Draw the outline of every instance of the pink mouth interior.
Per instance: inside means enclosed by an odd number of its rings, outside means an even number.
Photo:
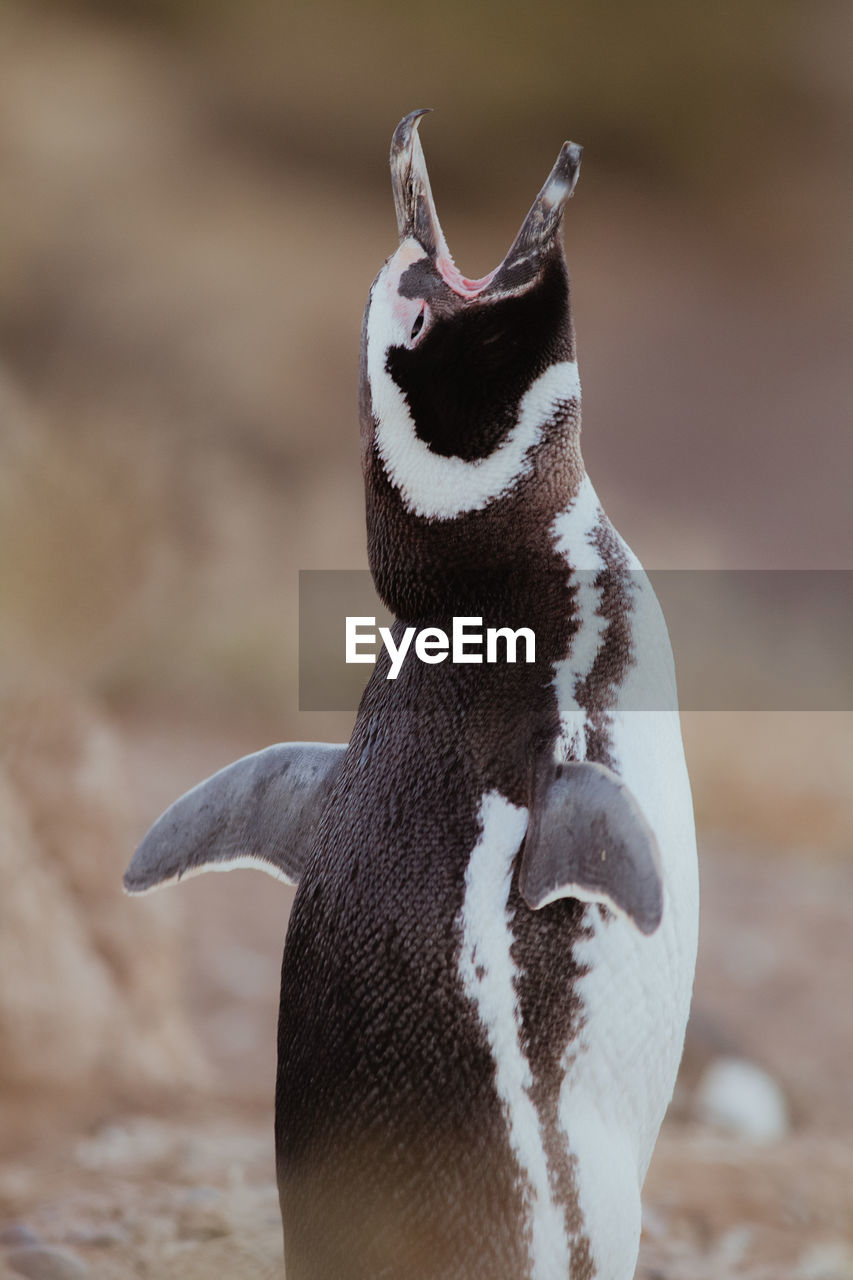
[[[489,284],[496,274],[498,268],[479,279],[473,280],[463,276],[445,249],[436,255],[436,264],[443,279],[458,295],[468,298],[476,296]]]

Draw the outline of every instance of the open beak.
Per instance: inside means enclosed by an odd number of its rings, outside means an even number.
[[[400,242],[409,237],[415,238],[432,258],[443,248],[446,252],[446,244],[436,213],[418,130],[421,117],[429,112],[429,108],[412,111],[397,126],[392,139],[390,157],[392,181]]]
[[[572,195],[580,170],[582,147],[572,142],[564,142],[552,171],[533,204],[504,260],[493,272],[479,280],[469,280],[461,275],[452,260],[436,212],[418,131],[420,119],[429,109],[419,109],[404,117],[394,132],[390,156],[392,183],[400,240],[415,238],[435,264],[448,285],[464,297],[502,295],[523,289],[538,275],[541,263],[552,247],[559,231],[566,202]]]

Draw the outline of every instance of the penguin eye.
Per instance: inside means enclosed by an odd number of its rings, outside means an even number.
[[[422,308],[415,320],[411,331],[410,340],[414,341],[423,328],[425,315],[425,309]]]

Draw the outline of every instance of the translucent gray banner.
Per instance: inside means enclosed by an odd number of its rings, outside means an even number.
[[[662,570],[636,576],[631,595],[640,598],[644,576],[649,578],[663,610],[675,657],[679,705],[683,710],[832,711],[853,709],[853,570]],[[347,618],[375,619],[375,624],[350,622],[350,656],[380,652],[379,627],[390,627],[393,619],[377,598],[369,571],[313,570],[300,572],[299,607],[299,707],[306,711],[355,710],[372,669],[370,661],[347,662]],[[638,710],[663,709],[670,700],[663,684],[634,682],[631,706]],[[601,585],[595,573],[578,573],[571,580],[598,591]],[[440,655],[442,643],[432,636],[420,652]],[[404,661],[418,662],[414,635]],[[465,651],[486,653],[484,636],[481,647],[470,643]],[[520,640],[516,659],[523,662],[526,648]],[[453,660],[452,637],[448,635],[447,660]],[[506,656],[502,640],[497,648],[502,661]],[[416,628],[426,627],[431,620],[423,619]],[[526,624],[535,630],[534,618]]]

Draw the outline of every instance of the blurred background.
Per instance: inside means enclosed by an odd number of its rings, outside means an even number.
[[[656,568],[851,568],[851,398],[853,9],[841,0],[647,1],[428,4],[200,0],[1,0],[0,30],[0,1272],[41,1250],[53,1275],[275,1276],[279,1248],[271,1131],[278,970],[290,895],[245,873],[197,880],[158,900],[123,900],[119,878],[139,836],[178,793],[237,756],[281,738],[346,740],[352,715],[297,712],[297,571],[365,566],[356,397],[360,317],[371,279],[397,242],[386,155],[394,124],[414,106],[436,107],[421,131],[442,223],[461,271],[477,277],[499,262],[566,136],[585,145],[584,172],[565,221],[584,394],[584,455],[608,513],[647,565]],[[641,1276],[853,1277],[853,1020],[848,991],[853,952],[846,911],[853,889],[853,714],[687,713],[684,718],[702,853],[703,927],[695,1009],[682,1081],[649,1177]]]

